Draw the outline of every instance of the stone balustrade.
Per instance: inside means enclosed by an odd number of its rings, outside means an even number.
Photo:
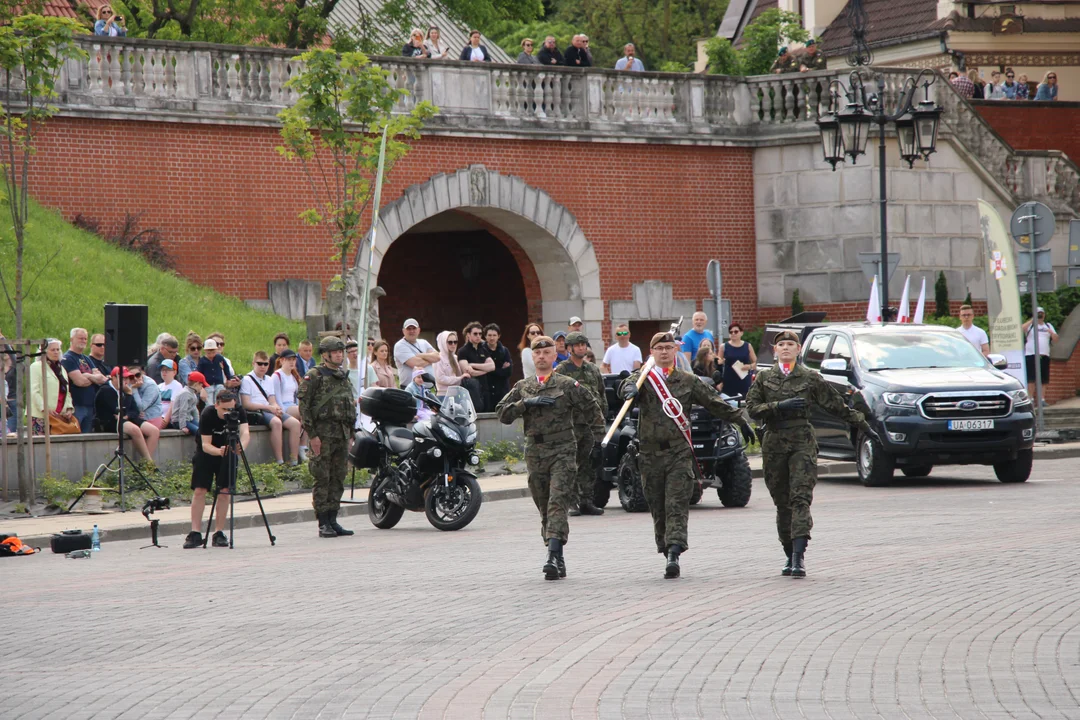
[[[847,74],[848,70],[740,78],[668,73],[629,73],[603,69],[552,68],[488,63],[438,62],[378,56],[374,61],[389,72],[391,84],[407,91],[397,108],[404,113],[424,99],[436,104],[440,112],[427,123],[425,133],[516,135],[580,141],[652,141],[753,146],[787,143],[817,137],[814,121],[830,107],[830,82]],[[136,115],[140,118],[208,123],[274,124],[278,113],[297,99],[286,82],[301,67],[294,50],[110,38],[88,37],[79,40],[89,57],[67,63],[61,71],[58,105],[63,114],[101,116]],[[1018,200],[1040,198],[1061,212],[1080,208],[1080,169],[1060,152],[1015,152],[946,81],[931,85],[931,97],[945,108],[940,135],[955,142],[982,166],[987,178]],[[887,107],[893,107],[911,70],[882,68]]]

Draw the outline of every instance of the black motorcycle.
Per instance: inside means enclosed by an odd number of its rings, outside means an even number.
[[[360,410],[374,421],[375,431],[361,430],[356,433],[349,455],[352,466],[373,471],[368,502],[369,519],[376,528],[389,529],[398,523],[406,510],[425,513],[430,523],[437,529],[449,531],[464,528],[476,517],[483,499],[475,474],[467,468],[480,464],[475,448],[477,438],[476,413],[468,391],[463,388],[449,388],[444,398],[438,399],[428,391],[435,382],[425,375],[425,388],[419,420],[410,428],[404,427],[418,417],[417,397],[405,391],[391,388],[367,388],[360,398]]]

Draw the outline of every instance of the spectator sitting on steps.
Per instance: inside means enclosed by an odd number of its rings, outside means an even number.
[[[175,337],[167,333],[160,337],[157,350],[148,358],[145,370],[146,374],[156,383],[162,382],[162,377],[160,371],[160,365],[163,360],[176,360],[178,355],[179,343]]]
[[[189,332],[185,341],[185,347],[188,353],[179,361],[178,378],[181,384],[186,384],[190,373],[198,370],[198,365],[201,358],[201,352],[203,348],[203,342],[201,337],[197,334],[193,332]]]
[[[150,456],[154,455],[160,436],[160,431],[163,426],[163,411],[160,399],[160,392],[157,385],[146,377],[142,369],[136,366],[127,368],[130,378],[130,385],[132,397],[139,412],[138,422],[147,446],[147,450]]]
[[[153,458],[147,447],[145,439],[139,424],[138,416],[139,412],[133,397],[130,372],[125,368],[118,366],[112,370],[110,382],[99,387],[96,398],[96,426],[99,431],[116,435],[121,412],[124,418],[123,427],[124,434],[135,446],[138,452],[144,459],[153,462]]]
[[[207,404],[206,379],[197,371],[193,371],[188,375],[188,385],[173,397],[171,408],[171,427],[179,429],[184,435],[198,436],[200,414]]]
[[[213,405],[213,398],[226,387],[226,381],[234,378],[226,364],[223,356],[219,354],[217,342],[214,338],[208,338],[203,346],[204,356],[199,360],[198,370],[207,381],[208,402]]]
[[[163,428],[172,427],[172,401],[183,389],[183,385],[176,380],[177,364],[175,360],[163,360],[161,366],[162,382],[158,384],[163,413]]]

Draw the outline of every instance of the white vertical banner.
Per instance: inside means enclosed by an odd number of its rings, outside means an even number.
[[[910,274],[906,278],[900,302],[897,320],[898,323],[911,323],[909,290],[910,288]]]
[[[867,323],[879,323],[882,321],[880,300],[876,274],[873,278],[869,301],[866,316]]]
[[[924,321],[926,294],[926,281],[925,276],[922,279],[920,294],[917,303],[913,319],[913,323],[918,324],[922,324]]]
[[[986,254],[984,260],[987,264],[987,303],[989,319],[991,352],[1004,355],[1008,361],[1006,372],[1027,385],[1027,380],[1024,359],[1024,346],[1021,328],[1020,305],[1015,256],[1009,234],[997,211],[988,203],[980,199],[978,203],[980,216],[980,222]]]

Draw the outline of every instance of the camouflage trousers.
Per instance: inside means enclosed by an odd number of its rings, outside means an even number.
[[[779,540],[787,548],[794,538],[804,537],[809,539],[813,523],[810,508],[817,477],[817,456],[816,447],[812,446],[791,448],[783,450],[763,449],[763,462],[764,480],[776,507],[776,521]]]
[[[694,460],[688,451],[640,452],[639,459],[644,496],[649,506],[653,521],[656,545],[658,553],[665,553],[670,545],[678,544],[684,551],[688,549],[688,520],[690,501],[697,478]]]
[[[320,454],[309,456],[309,468],[314,480],[312,495],[314,508],[317,513],[338,511],[344,488],[348,446],[344,440],[329,442],[323,440]]]
[[[576,503],[592,503],[595,495],[596,475],[596,469],[591,458],[592,451],[595,443],[592,431],[587,428],[575,428],[575,435],[581,434],[577,438],[576,469]]]
[[[526,447],[525,456],[528,473],[528,484],[532,498],[541,516],[541,534],[545,543],[554,537],[564,543],[568,542],[569,527],[567,511],[576,498],[574,448],[572,443],[565,442]]]

